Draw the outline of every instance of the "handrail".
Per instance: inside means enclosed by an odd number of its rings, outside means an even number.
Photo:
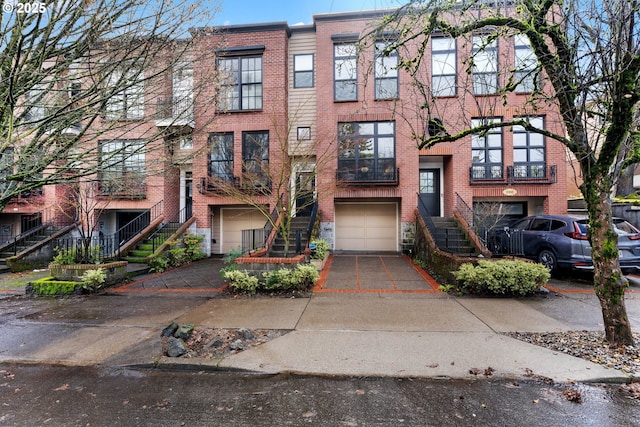
[[[474,215],[473,211],[462,197],[456,191],[456,203],[455,207],[470,227],[473,227],[475,222],[474,219]]]
[[[311,236],[319,207],[318,201],[316,200],[312,206],[311,214],[310,217],[306,232],[307,238],[307,247],[311,241]]]
[[[144,211],[119,229],[114,233],[114,237],[119,240],[119,246],[121,246],[143,230],[155,219],[162,214],[162,201],[160,201],[150,208]],[[124,234],[126,238],[124,240],[120,240],[121,234]]]

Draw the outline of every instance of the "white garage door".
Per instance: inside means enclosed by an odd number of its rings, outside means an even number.
[[[397,203],[336,203],[335,208],[335,250],[366,251],[397,251],[398,228],[397,209]]]
[[[242,235],[241,231],[244,229],[250,229],[263,228],[266,222],[266,218],[256,208],[221,208],[222,253],[227,253],[231,250],[241,246],[242,240]]]

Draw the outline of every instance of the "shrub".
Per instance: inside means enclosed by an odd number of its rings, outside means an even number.
[[[106,280],[106,272],[102,269],[95,269],[93,270],[86,270],[82,276],[83,289],[90,291],[94,291],[98,289],[103,285]]]
[[[265,281],[263,288],[268,291],[302,291],[307,290],[314,285],[319,276],[316,268],[312,265],[299,265],[294,269],[283,268],[263,274]]]
[[[529,295],[534,293],[550,279],[550,272],[540,264],[517,260],[503,260],[495,261],[479,260],[477,267],[469,263],[461,265],[458,271],[454,273],[460,287],[464,291],[474,294],[513,295]]]
[[[242,292],[247,293],[251,295],[255,294],[259,284],[258,278],[250,275],[247,271],[241,271],[237,270],[228,270],[223,273],[223,277],[228,285],[230,290],[234,292]]]
[[[231,250],[226,254],[224,255],[223,259],[224,267],[220,269],[220,273],[224,279],[224,273],[228,271],[234,271],[238,269],[236,259],[243,255],[242,249],[239,247]]]
[[[312,252],[311,257],[313,259],[318,259],[322,260],[323,259],[327,256],[329,248],[329,245],[327,241],[323,239],[315,239],[310,243],[315,244],[315,252]]]
[[[204,237],[200,235],[194,234],[187,234],[183,239],[183,243],[185,247],[185,252],[186,256],[190,261],[194,261],[205,257],[205,255],[201,250],[204,239]]]
[[[169,259],[163,254],[156,254],[148,258],[148,264],[150,267],[150,272],[160,273],[166,270],[169,266]]]
[[[82,286],[81,282],[56,280],[54,277],[45,277],[29,283],[25,288],[26,295],[67,295],[78,294],[81,292]]]
[[[61,265],[70,265],[80,263],[94,264],[99,262],[101,249],[99,246],[83,247],[78,248],[74,246],[66,249],[58,247],[55,247],[56,254],[52,260],[52,264]]]

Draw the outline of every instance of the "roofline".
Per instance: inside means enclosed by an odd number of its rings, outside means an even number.
[[[397,11],[400,8],[386,8],[384,9],[376,9],[356,11],[338,12],[334,12],[319,14],[314,14],[313,17],[314,22],[319,21],[337,21],[344,20],[367,19],[378,18],[386,16]]]
[[[274,31],[286,31],[287,35],[290,35],[291,29],[286,21],[280,21],[278,22],[257,23],[230,25],[212,26],[198,27],[193,29],[192,32],[204,32],[216,34],[230,34],[259,32]]]

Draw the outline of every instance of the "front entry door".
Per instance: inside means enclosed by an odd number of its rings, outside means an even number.
[[[431,216],[440,216],[440,169],[421,169],[419,173],[419,197],[426,207]]]
[[[310,216],[315,195],[315,174],[312,172],[298,172],[296,179],[296,216]]]

